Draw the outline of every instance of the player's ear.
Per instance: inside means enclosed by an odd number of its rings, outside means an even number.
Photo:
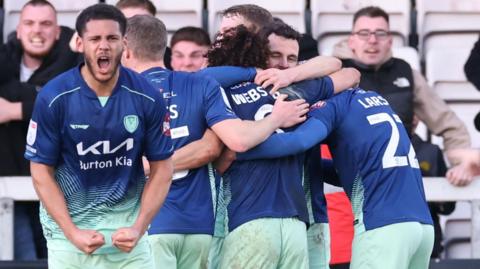
[[[81,38],[79,34],[76,37],[75,42],[75,46],[79,53],[84,53],[84,46],[82,36]]]

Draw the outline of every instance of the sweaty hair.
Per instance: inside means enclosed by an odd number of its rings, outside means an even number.
[[[127,45],[133,52],[134,55],[138,60],[153,61],[163,60],[165,50],[167,41],[167,31],[163,22],[153,16],[147,15],[137,15],[128,19],[126,35]]]
[[[75,26],[76,30],[80,37],[82,37],[84,32],[86,29],[86,25],[89,21],[94,20],[111,20],[117,22],[119,26],[122,36],[125,35],[126,25],[126,18],[120,10],[113,6],[105,4],[95,4],[85,9],[78,15]]]
[[[22,10],[27,6],[47,6],[51,7],[54,11],[56,14],[57,12],[55,8],[49,1],[45,0],[31,0],[24,4],[23,8],[22,6]]]
[[[368,6],[363,8],[362,8],[355,13],[353,19],[353,24],[355,24],[359,17],[368,17],[372,18],[381,17],[385,19],[388,24],[389,22],[389,16],[384,10],[379,7],[375,6]]]
[[[292,27],[280,20],[275,19],[274,22],[270,23],[260,30],[259,35],[266,39],[272,34],[288,39],[297,40],[295,41],[300,41],[301,37],[301,34],[292,28]]]
[[[119,9],[130,8],[142,8],[146,10],[153,16],[155,16],[156,12],[156,8],[152,2],[148,0],[119,0],[116,4],[115,6]]]
[[[269,52],[266,40],[258,35],[249,31],[244,25],[239,25],[239,26],[229,29],[217,38],[214,42],[212,48],[207,54],[209,66],[221,66],[225,65],[247,67],[257,67],[265,69],[267,68],[267,63]]]
[[[175,44],[181,41],[187,41],[192,42],[200,46],[206,46],[210,47],[211,44],[209,36],[207,32],[201,28],[188,26],[189,27],[184,27],[177,30],[173,35],[170,42],[170,47],[173,48]]]
[[[254,32],[258,32],[262,28],[273,21],[273,17],[269,11],[259,6],[252,4],[245,4],[241,5],[235,5],[228,8],[222,12],[223,17],[237,16],[241,16],[247,21],[251,23],[254,29],[248,29]]]

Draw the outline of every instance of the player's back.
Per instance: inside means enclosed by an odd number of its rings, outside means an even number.
[[[362,216],[367,230],[393,223],[409,221],[417,221],[423,223],[432,223],[425,199],[422,180],[417,160],[404,126],[397,115],[391,109],[387,101],[375,92],[368,92],[357,89],[342,93],[328,101],[317,105],[321,107],[313,114],[327,122],[327,127],[332,131],[329,137],[329,141],[336,166],[343,185],[352,200],[352,205],[356,213],[363,212]],[[325,120],[328,114],[332,115],[329,120]]]
[[[308,216],[302,182],[302,174],[303,156],[296,155],[282,158],[270,159],[261,159],[249,161],[235,161],[224,175],[227,186],[227,196],[231,194],[231,201],[228,208],[230,230],[248,221],[263,217],[283,218],[292,217],[297,217],[304,222],[308,222]],[[275,99],[261,86],[248,82],[233,86],[226,90],[226,95],[233,110],[238,117],[245,120],[260,120],[267,116],[271,113]],[[330,96],[334,90],[329,79],[307,81],[296,85],[296,91],[310,103]],[[278,133],[284,130],[277,130]]]
[[[194,141],[201,139],[207,128],[225,119],[236,118],[233,114],[228,111],[221,96],[218,83],[212,79],[200,74],[170,71],[157,66],[142,73],[163,95],[168,104],[168,109],[170,113],[170,131],[173,145],[176,150]],[[195,169],[176,171],[173,176],[173,181],[164,205],[153,221],[149,233],[203,233],[212,234],[214,223],[214,204],[212,191],[215,191],[215,181],[213,169],[210,165],[205,165]]]

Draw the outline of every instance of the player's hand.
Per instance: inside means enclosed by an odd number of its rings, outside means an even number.
[[[231,150],[227,147],[225,147],[222,152],[220,156],[214,162],[214,166],[217,172],[221,175],[229,168],[232,163],[232,162],[236,160],[236,152],[235,152]]]
[[[304,99],[299,99],[291,101],[284,101],[288,96],[284,94],[280,94],[277,98],[274,105],[272,113],[270,116],[275,118],[279,123],[279,128],[287,128],[298,124],[306,120],[306,115],[309,111],[309,107],[308,103],[306,103]]]
[[[268,86],[273,85],[273,87],[270,91],[270,95],[276,92],[281,88],[285,87],[293,83],[293,79],[288,71],[284,70],[280,70],[275,68],[271,68],[262,71],[258,71],[254,82],[259,85],[261,85],[265,90]]]
[[[68,236],[68,238],[78,249],[87,254],[91,254],[100,247],[105,244],[104,236],[100,233],[94,230],[87,230],[77,229]]]
[[[127,227],[125,228],[121,228],[116,231],[112,236],[112,241],[113,245],[119,249],[124,252],[129,252],[135,247],[137,243],[140,238],[140,231],[135,228],[131,227]]]

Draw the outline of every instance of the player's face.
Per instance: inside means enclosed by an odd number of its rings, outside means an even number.
[[[178,71],[195,72],[201,69],[205,66],[207,62],[207,58],[203,56],[208,52],[208,47],[199,45],[193,42],[189,41],[180,41],[175,44],[172,48],[171,65],[174,71]]]
[[[109,82],[115,75],[118,69],[124,47],[124,39],[119,26],[118,22],[111,20],[91,20],[86,24],[86,28],[82,37],[78,37],[77,42],[77,46],[80,52],[84,54],[87,69],[96,81],[103,83]]]
[[[220,24],[219,33],[223,33],[229,29],[233,28],[240,25],[244,25],[246,27],[250,29],[252,25],[242,16],[233,14],[230,14],[223,16]]]
[[[353,51],[357,60],[364,64],[377,66],[382,64],[390,57],[392,42],[392,38],[389,32],[389,26],[386,20],[382,17],[372,17],[363,16],[358,18],[353,27],[352,35],[349,38],[349,46]]]
[[[124,15],[126,18],[130,18],[136,15],[151,15],[149,11],[143,8],[139,7],[125,7],[127,8],[122,8],[121,11]]]
[[[293,39],[289,39],[279,36],[275,34],[271,34],[268,38],[269,42],[269,46],[270,52],[268,62],[268,67],[271,68],[285,69],[293,67],[298,64],[299,46],[298,41]]]
[[[46,5],[36,6],[28,5],[22,10],[19,23],[17,27],[17,37],[21,43],[25,53],[32,57],[39,58],[45,57],[51,50],[60,34],[60,29],[58,25],[55,12],[50,6]]]

